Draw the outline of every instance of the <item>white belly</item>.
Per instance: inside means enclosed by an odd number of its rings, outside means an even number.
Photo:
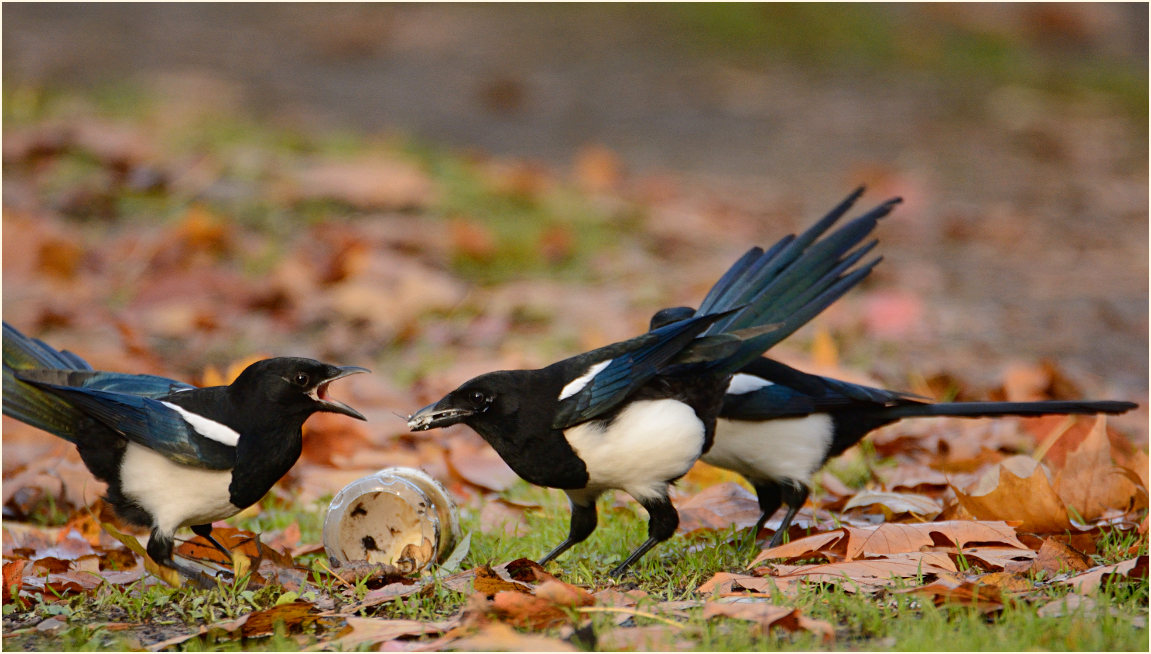
[[[594,492],[609,489],[621,489],[638,499],[648,499],[663,495],[669,481],[686,473],[700,454],[704,437],[704,426],[691,407],[675,399],[635,401],[623,410],[607,429],[602,429],[594,422],[580,424],[565,431],[565,436],[575,452],[586,464],[589,476],[588,489]]]
[[[734,471],[752,480],[798,481],[806,484],[810,478],[821,466],[831,443],[833,427],[831,419],[827,414],[814,414],[809,416],[758,422],[722,419],[717,420],[716,432],[713,446],[701,459],[708,464]]]
[[[230,502],[229,485],[231,481],[231,471],[208,470],[177,464],[162,455],[135,443],[129,443],[121,465],[121,485],[123,493],[149,512],[160,529],[170,533],[181,527],[204,524],[232,516],[241,510]]]

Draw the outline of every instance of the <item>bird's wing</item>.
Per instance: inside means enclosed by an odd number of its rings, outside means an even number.
[[[858,407],[876,408],[906,403],[916,403],[925,399],[912,394],[868,386],[803,372],[780,362],[764,357],[743,368],[740,373],[762,381],[762,385],[752,381],[753,390],[726,394],[721,416],[749,420],[760,420],[785,417],[791,417]],[[732,389],[738,388],[738,384],[733,384]]]
[[[867,276],[880,259],[876,258],[857,266],[876,244],[875,240],[864,242],[881,218],[889,213],[899,200],[890,200],[854,219],[827,236],[822,236],[852,205],[861,193],[859,189],[808,230],[797,237],[789,236],[761,254],[754,249],[738,261],[717,283],[696,312],[697,316],[719,311],[733,311],[728,317],[715,322],[703,334],[746,334],[737,353],[715,362],[712,367],[718,371],[735,372],[803,325]]]
[[[196,425],[186,417],[188,413],[160,399],[169,393],[159,393],[162,382],[177,383],[156,376],[133,380],[131,375],[99,372],[106,377],[88,379],[104,388],[63,385],[58,383],[61,371],[33,371],[16,372],[16,378],[63,400],[77,411],[96,420],[119,433],[129,440],[153,450],[180,464],[216,470],[231,469],[235,460],[235,446],[202,433],[203,423]],[[116,386],[157,393],[153,398],[109,389]]]
[[[612,409],[631,393],[660,373],[662,368],[686,347],[712,323],[726,315],[722,313],[678,321],[629,340],[610,345],[556,364],[575,371],[576,376],[561,391],[558,408],[552,426],[557,429],[564,429],[593,418]]]

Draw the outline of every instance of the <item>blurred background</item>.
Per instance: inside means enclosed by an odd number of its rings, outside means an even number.
[[[492,365],[537,365],[635,333],[661,305],[696,302],[727,265],[751,244],[766,244],[809,224],[859,184],[867,184],[866,207],[898,194],[906,203],[880,227],[882,264],[868,283],[781,347],[782,357],[851,366],[896,387],[980,396],[1018,374],[1071,383],[1082,394],[1146,401],[1148,372],[1148,10],[1146,4],[708,4],[644,5],[327,4],[29,4],[4,6],[4,317],[19,327],[104,363],[148,367],[192,377],[254,353],[293,350],[381,369],[380,403],[406,411]],[[1146,435],[1146,410],[1134,423]]]

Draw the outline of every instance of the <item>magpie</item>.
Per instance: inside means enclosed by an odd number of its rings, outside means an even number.
[[[668,486],[687,472],[699,456],[711,447],[715,422],[732,374],[815,316],[868,275],[880,258],[860,263],[877,241],[863,242],[899,199],[886,202],[821,238],[851,207],[863,191],[859,188],[805,233],[786,237],[767,250],[754,246],[720,278],[705,297],[698,313],[634,337],[533,370],[497,371],[478,376],[407,418],[410,430],[419,431],[462,423],[477,431],[518,475],[532,484],[565,490],[572,510],[568,537],[539,561],[543,565],[585,539],[597,528],[596,498],[608,489],[624,490],[649,512],[648,538],[608,574],[616,578],[654,546],[672,536],[680,519],[668,496]]]
[[[158,564],[179,570],[195,580],[197,574],[177,565],[172,557],[174,532],[185,526],[230,557],[230,552],[211,536],[213,522],[231,516],[259,500],[297,461],[302,449],[302,424],[315,412],[337,413],[364,420],[364,416],[349,406],[326,396],[330,382],[369,370],[354,366],[337,367],[306,358],[271,358],[251,364],[230,385],[200,388],[160,376],[97,371],[73,352],[56,350],[39,339],[31,338],[3,322],[3,413],[75,444],[86,467],[109,486],[104,500],[128,523],[152,529],[146,551]]]
[[[788,507],[781,523],[768,544],[769,549],[780,544],[794,517],[809,495],[809,479],[831,458],[839,455],[873,430],[910,417],[963,417],[972,418],[1074,414],[1120,414],[1137,407],[1134,403],[1118,401],[953,402],[933,403],[912,394],[861,385],[804,372],[763,356],[749,363],[731,378],[718,416],[713,446],[700,457],[706,463],[741,474],[755,488],[762,513],[752,534],[756,535],[782,504]],[[672,307],[655,313],[649,327],[656,329],[690,319],[698,313],[690,307]]]

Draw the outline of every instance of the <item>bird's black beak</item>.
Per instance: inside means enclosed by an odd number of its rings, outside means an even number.
[[[474,410],[450,406],[446,403],[449,398],[445,398],[421,409],[407,418],[408,427],[412,431],[422,431],[454,425],[474,414]]]
[[[327,397],[328,386],[334,381],[351,375],[371,372],[367,368],[355,366],[345,366],[341,367],[332,367],[333,374],[317,385],[310,394],[319,406],[318,410],[346,415],[361,420],[367,420],[364,416],[356,410],[345,404]]]

